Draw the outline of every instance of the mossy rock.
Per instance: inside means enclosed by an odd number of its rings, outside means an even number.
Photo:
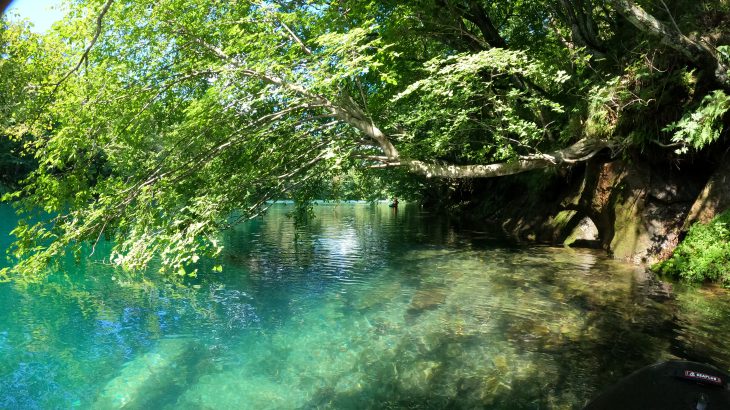
[[[580,220],[578,224],[563,242],[564,246],[570,246],[576,244],[598,243],[599,239],[599,232],[594,222],[589,217],[585,217]]]
[[[576,223],[577,211],[573,210],[563,210],[552,216],[545,222],[541,230],[540,237],[542,239],[554,243],[561,243]]]
[[[640,198],[631,198],[627,200],[618,202],[614,206],[615,217],[614,226],[614,236],[611,242],[610,247],[614,256],[619,259],[627,259],[637,262],[641,262],[646,256],[646,252],[652,245],[651,238],[645,226],[639,206]]]

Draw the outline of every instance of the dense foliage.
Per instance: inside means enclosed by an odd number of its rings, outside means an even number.
[[[48,56],[41,44],[41,38],[23,25],[10,25],[2,20],[0,34],[0,94],[0,193],[5,189],[18,189],[18,184],[34,166],[33,158],[24,148],[24,137],[27,133],[27,120],[32,114],[32,100],[43,92],[38,86],[49,72],[42,69],[47,64],[35,64]]]
[[[170,0],[148,1],[83,0],[71,2],[69,16],[43,37],[32,33],[24,23],[3,23],[0,57],[1,134],[23,145],[11,149],[35,160],[35,169],[20,189],[4,198],[17,203],[26,217],[16,230],[15,271],[33,276],[60,256],[107,237],[117,239],[112,262],[128,269],[141,269],[159,255],[164,270],[186,274],[202,255],[220,252],[219,232],[264,210],[271,199],[287,197],[304,201],[321,196],[343,197],[418,194],[450,182],[426,177],[456,178],[495,177],[534,169],[577,164],[604,150],[616,156],[633,147],[671,146],[682,154],[720,141],[728,107],[727,51],[729,4],[725,1],[573,1],[511,0],[488,2],[475,0],[265,1]]]
[[[685,239],[676,249],[672,257],[666,261],[660,263],[652,268],[656,271],[681,278],[693,282],[700,282],[708,280],[721,282],[726,285],[730,285],[730,209],[705,224],[697,223],[691,227]]]

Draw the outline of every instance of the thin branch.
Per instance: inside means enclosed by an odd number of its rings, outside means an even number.
[[[110,8],[114,0],[107,0],[98,16],[97,16],[95,33],[92,39],[74,68],[69,71],[61,80],[56,83],[50,95],[52,96],[65,81],[80,68],[84,61],[88,61],[88,56],[91,50],[97,41],[102,31],[102,26],[103,18]]]
[[[91,253],[90,251],[89,258],[94,255],[96,248],[96,247],[100,240],[106,226],[110,219],[106,219],[103,225],[99,231],[98,235],[92,246]]]
[[[677,32],[681,34],[682,33],[673,16],[671,12],[668,7],[664,1],[665,0],[660,0],[670,19],[673,25]]]
[[[368,166],[369,169],[379,169],[397,167],[403,165],[402,163],[398,162],[389,162],[391,163],[377,164]]]
[[[280,180],[287,180],[304,170],[312,166],[318,162],[326,158],[328,153],[325,149],[309,161],[305,163],[291,171],[276,177]],[[321,145],[313,149],[319,149],[320,147],[324,147],[330,145],[326,143],[324,144],[319,144]],[[306,156],[309,152],[304,153],[300,157]]]
[[[288,25],[281,20],[279,20],[279,22],[282,26],[288,33],[291,38],[300,46],[307,55],[312,55],[312,52],[304,43],[294,32],[294,31],[290,29]]]
[[[157,99],[174,86],[182,82],[203,74],[212,74],[216,72],[209,69],[208,70],[198,71],[194,71],[186,75],[179,76],[173,81],[167,83],[162,87],[159,90],[156,95],[149,99],[126,124],[122,129],[124,131],[128,130],[132,123],[148,109]],[[148,91],[152,89],[152,87],[148,86],[139,91]]]
[[[657,140],[653,139],[651,142],[663,148],[670,148],[681,147],[686,146],[686,143],[682,142],[678,142],[667,144],[665,144]]]
[[[359,159],[363,159],[380,162],[389,162],[388,158],[384,156],[368,155],[355,155],[354,158]]]

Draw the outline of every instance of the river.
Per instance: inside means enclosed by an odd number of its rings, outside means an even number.
[[[395,211],[384,205],[352,204],[318,204],[315,219],[298,228],[286,215],[292,207],[281,203],[262,216],[224,233],[226,248],[218,260],[200,261],[200,276],[180,282],[146,274],[127,274],[104,264],[104,248],[80,263],[67,262],[39,284],[0,283],[0,409],[70,408],[265,409],[330,408],[481,408],[514,409],[581,408],[593,395],[640,367],[670,358],[699,360],[730,369],[730,297],[727,291],[714,287],[693,287],[659,281],[636,267],[606,258],[600,251],[510,246],[486,231],[431,215],[413,206]],[[0,246],[6,247],[14,219],[8,207],[0,208]],[[224,268],[219,274],[211,270],[218,264]]]

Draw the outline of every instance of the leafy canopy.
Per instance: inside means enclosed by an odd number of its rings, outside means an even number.
[[[435,186],[421,175],[450,176],[454,169],[465,169],[464,176],[488,176],[533,169],[522,164],[571,164],[588,158],[602,148],[634,144],[616,124],[635,122],[678,102],[701,113],[684,120],[680,114],[654,125],[676,131],[675,141],[698,148],[718,140],[727,99],[721,90],[708,95],[683,89],[678,98],[656,98],[656,90],[672,90],[679,69],[659,41],[620,32],[620,10],[579,1],[553,2],[531,0],[487,2],[474,0],[396,2],[388,0],[350,1],[299,0],[273,1],[166,0],[152,1],[79,0],[71,3],[69,16],[44,37],[32,34],[25,25],[3,22],[0,40],[0,135],[13,138],[37,164],[19,190],[4,197],[16,204],[25,217],[13,233],[19,239],[11,252],[16,261],[12,272],[33,278],[66,253],[91,252],[103,238],[115,239],[112,261],[128,270],[144,269],[157,256],[164,272],[195,274],[194,265],[203,256],[221,252],[220,231],[263,211],[270,200],[288,197],[304,201],[318,197],[394,191],[413,194]],[[593,150],[557,151],[571,144]],[[591,119],[608,126],[591,128]],[[489,167],[467,168],[502,161]]]

